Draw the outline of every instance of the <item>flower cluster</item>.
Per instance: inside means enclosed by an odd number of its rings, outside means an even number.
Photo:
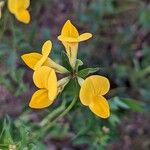
[[[78,82],[81,87],[80,89],[79,96],[80,100],[83,105],[88,106],[93,113],[102,118],[106,118],[109,117],[110,113],[108,101],[105,99],[104,95],[109,91],[110,85],[109,80],[105,77],[98,75],[92,75],[88,77],[85,79],[80,76],[79,73],[78,69],[77,64],[79,60],[77,59],[78,49],[79,42],[87,40],[92,37],[92,33],[86,33],[79,35],[79,33],[75,26],[72,24],[70,20],[68,20],[64,25],[62,29],[61,33],[58,37],[58,38],[62,43],[64,45],[67,58],[71,67],[71,70],[68,69],[58,64],[50,58],[48,57],[50,53],[52,48],[52,44],[50,40],[46,41],[43,46],[41,54],[35,52],[27,54],[24,54],[22,57],[23,61],[34,71],[33,76],[33,81],[36,86],[38,89],[33,95],[30,101],[29,107],[34,108],[38,108],[36,109],[44,108],[49,106],[53,103],[57,96],[64,88],[68,83],[68,82],[74,78],[76,78]],[[64,75],[64,78],[63,78],[59,80],[57,78],[57,74],[60,73]],[[28,4],[24,5],[25,10],[29,4],[27,6]]]

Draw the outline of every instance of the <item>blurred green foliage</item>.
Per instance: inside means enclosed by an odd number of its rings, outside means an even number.
[[[107,120],[100,119],[93,115],[88,109],[84,107],[78,102],[77,104],[66,117],[62,118],[55,123],[51,122],[55,116],[69,104],[75,91],[75,80],[66,87],[67,93],[62,93],[59,98],[59,102],[55,105],[40,112],[40,118],[37,123],[29,117],[36,113],[25,106],[22,106],[22,113],[18,115],[14,120],[7,117],[5,119],[1,118],[0,131],[0,148],[3,150],[8,149],[9,144],[16,145],[18,149],[25,150],[46,150],[44,143],[51,139],[55,139],[59,140],[68,139],[71,144],[76,147],[83,146],[90,150],[98,150],[105,149],[106,145],[118,137],[118,133],[117,126],[121,121],[123,117],[128,115],[129,112],[143,112],[149,110],[150,84],[150,47],[149,43],[150,27],[150,4],[141,0],[126,0],[122,1],[116,0],[97,0],[85,1],[79,0],[72,2],[60,2],[52,0],[45,0],[41,1],[31,0],[30,11],[32,16],[32,20],[30,24],[26,26],[19,23],[9,14],[7,10],[4,10],[2,19],[0,21],[0,85],[4,85],[11,93],[17,97],[25,93],[30,91],[29,81],[25,74],[29,72],[23,64],[20,58],[21,54],[30,52],[31,50],[39,51],[43,41],[50,39],[56,40],[56,34],[59,34],[60,26],[68,19],[74,19],[76,24],[81,30],[89,31],[93,33],[93,40],[87,42],[82,44],[79,51],[79,57],[86,62],[84,66],[80,66],[83,63],[79,60],[78,64],[79,68],[79,73],[81,77],[85,77],[96,72],[102,75],[107,75],[111,82],[111,90],[108,96],[111,109],[111,117]],[[54,46],[52,56],[56,61],[61,62],[58,58],[61,54],[63,48],[61,45],[54,42]],[[62,52],[62,64],[70,69],[68,65],[68,61]],[[96,67],[93,69],[89,68],[85,69],[87,65],[91,67]],[[49,127],[45,126],[45,122],[49,122]],[[58,6],[58,10],[52,8]],[[57,14],[58,19],[53,16]],[[58,15],[62,15],[59,19]],[[47,22],[45,18],[49,18]],[[23,100],[26,101],[25,97]],[[57,32],[55,31],[57,27]]]

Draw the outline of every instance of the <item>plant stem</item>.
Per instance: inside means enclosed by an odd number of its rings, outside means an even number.
[[[53,113],[50,113],[46,116],[48,117],[46,117],[41,121],[39,125],[42,127],[46,125],[49,121],[50,120],[51,120],[65,109],[65,105],[61,105],[61,106],[57,108],[53,111],[51,112]]]
[[[76,102],[78,98],[76,95],[68,107],[58,116],[53,120],[48,123],[47,126],[43,127],[43,130],[40,132],[41,134],[37,136],[37,135],[34,137],[38,138],[42,138],[40,137],[44,136],[48,129],[55,125],[57,121],[58,120],[68,114],[68,112],[72,109]]]

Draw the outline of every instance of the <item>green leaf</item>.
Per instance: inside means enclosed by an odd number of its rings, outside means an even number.
[[[115,97],[111,100],[110,104],[111,108],[115,110],[118,108],[129,109],[129,106],[123,101],[125,100],[121,100],[119,97]]]
[[[139,22],[146,28],[150,28],[150,9],[149,8],[145,8],[141,13],[140,15]]]
[[[77,138],[74,142],[73,140],[74,145],[80,145],[89,144],[91,142],[88,136],[84,136]]]
[[[11,122],[9,117],[7,116],[4,120],[3,124],[3,128],[1,133],[0,136],[0,142],[2,142],[4,144],[13,144],[14,143],[11,135]]]
[[[120,121],[119,117],[115,114],[111,114],[110,118],[109,119],[110,124],[113,124],[111,125],[116,126]]]
[[[139,101],[128,98],[123,98],[116,97],[112,98],[110,102],[110,106],[112,110],[116,110],[120,108],[125,109],[131,109],[133,111],[143,111],[144,103],[140,102]]]
[[[81,76],[79,77],[84,78],[90,74],[97,72],[100,68],[98,67],[96,68],[89,68],[83,69],[78,72],[78,76]]]
[[[139,101],[128,98],[129,99],[124,99],[124,102],[134,111],[139,111],[137,112],[143,111],[144,105],[144,103],[140,102]]]
[[[66,98],[71,99],[69,98],[77,95],[78,95],[79,91],[80,88],[77,80],[75,79],[70,80],[69,82],[65,87],[62,93],[63,97],[63,99],[68,99]]]
[[[62,63],[64,67],[68,70],[72,72],[72,68],[69,61],[67,54],[64,52],[61,53],[62,59]]]

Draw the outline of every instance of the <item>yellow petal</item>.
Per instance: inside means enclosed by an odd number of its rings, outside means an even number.
[[[58,36],[58,38],[59,40],[64,42],[68,42],[73,43],[71,42],[75,43],[79,41],[78,40],[77,38],[70,37],[66,37],[62,35]]]
[[[28,53],[30,54],[25,54],[21,56],[21,57],[28,67],[32,68],[31,69],[35,70],[35,66],[37,63],[38,62],[41,60],[42,56],[41,54],[37,53]],[[45,59],[47,60],[41,65],[44,66],[49,66],[50,67],[54,66],[54,62],[49,58]]]
[[[50,40],[49,40],[45,42],[42,48],[42,54],[46,56],[48,56],[51,51],[52,47],[52,44]]]
[[[24,23],[27,24],[30,22],[30,15],[28,11],[29,10],[23,9],[19,9],[15,14],[16,17],[19,21]]]
[[[81,102],[83,105],[88,106],[90,104],[93,99],[94,95],[92,91],[93,91],[93,87],[90,85],[92,84],[90,84],[86,81],[84,81],[81,87],[79,95]]]
[[[50,78],[52,73],[53,75],[53,69],[50,68],[46,66],[43,66],[41,67],[36,70],[35,71],[33,74],[33,80],[35,84],[38,88],[43,88],[48,89],[48,82],[49,76]]]
[[[53,100],[52,101],[56,98],[57,94],[57,87],[58,83],[57,85],[57,79],[55,71],[54,71],[52,68],[48,78],[48,88],[47,86],[48,91],[48,95],[49,99]]]
[[[61,34],[62,36],[67,37],[77,38],[79,35],[78,31],[77,30],[73,24],[72,24],[70,20],[67,20],[62,29]]]
[[[108,92],[110,88],[110,84],[108,79],[106,77],[97,75],[93,75],[91,76],[87,78],[86,77],[85,84],[90,84],[92,88],[92,91],[91,92],[95,95],[104,95]]]
[[[48,56],[51,50],[52,46],[52,44],[50,40],[46,41],[42,47],[42,54],[43,56],[42,57],[37,63],[34,67],[34,71],[35,70],[41,67],[45,62],[48,58]]]
[[[92,75],[94,76],[91,76],[85,79],[85,80],[81,86],[80,93],[80,99],[83,105],[84,105],[88,106],[92,100],[94,96],[95,97],[97,95],[104,95],[108,92],[110,87],[109,80],[105,77],[97,75]]]
[[[97,97],[93,97],[93,99],[90,105],[89,106],[90,109],[93,113],[102,118],[108,118],[110,116],[110,112],[109,105],[107,101],[104,97],[100,96],[95,96]]]
[[[39,109],[47,107],[52,104],[53,100],[52,102],[48,97],[48,91],[45,89],[41,89],[37,91],[36,91],[33,95],[29,104],[30,107],[33,108]]]
[[[85,34],[81,34],[78,38],[78,40],[79,42],[87,40],[92,37],[92,34],[90,33],[83,33]]]
[[[34,69],[34,68],[37,63],[42,57],[42,55],[37,53],[28,53],[30,54],[25,54],[21,56],[21,57],[26,64],[26,65],[32,69]]]
[[[8,8],[11,13],[15,13],[18,8],[17,5],[17,0],[8,0]]]
[[[27,9],[28,8],[30,4],[30,0],[18,0],[16,5],[18,5],[18,8],[22,8]]]
[[[43,55],[41,59],[35,64],[34,69],[35,70],[36,70],[41,67],[48,58],[47,56]]]

